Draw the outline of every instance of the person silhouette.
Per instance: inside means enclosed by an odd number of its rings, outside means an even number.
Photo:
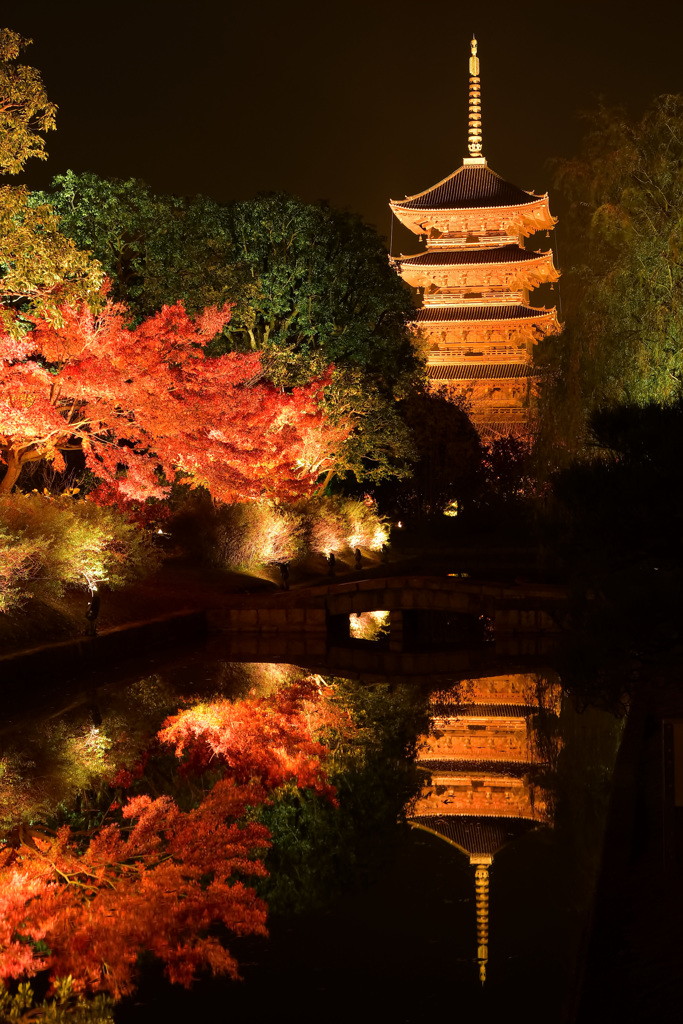
[[[96,590],[92,594],[85,615],[87,622],[85,633],[86,636],[97,636],[96,621],[99,613],[100,605],[100,597]]]

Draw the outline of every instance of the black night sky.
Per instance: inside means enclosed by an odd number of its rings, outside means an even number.
[[[656,94],[683,91],[680,51],[683,7],[677,0],[653,0],[629,15],[624,4],[611,1],[521,5],[490,0],[480,5],[442,0],[292,2],[216,0],[125,0],[113,5],[47,0],[8,0],[2,6],[2,24],[35,39],[24,60],[41,70],[50,96],[59,106],[58,131],[48,136],[49,162],[28,166],[25,181],[38,188],[67,168],[110,176],[143,178],[156,190],[184,194],[203,193],[220,201],[250,197],[260,191],[283,190],[357,211],[388,236],[390,221],[387,200],[426,189],[458,167],[466,151],[467,105],[467,60],[472,32],[477,32],[482,72],[484,152],[492,169],[524,188],[545,191],[549,185],[548,157],[572,154],[582,131],[577,112],[594,106],[599,95],[638,114]],[[561,198],[550,207],[561,214]]]

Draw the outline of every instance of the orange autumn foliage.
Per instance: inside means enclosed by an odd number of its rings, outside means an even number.
[[[133,990],[137,956],[144,948],[163,960],[169,980],[189,985],[200,968],[237,977],[237,962],[215,937],[205,933],[211,923],[220,921],[235,934],[265,934],[266,905],[236,875],[263,875],[266,871],[254,855],[269,846],[267,829],[256,824],[238,825],[235,820],[244,814],[247,805],[263,800],[263,791],[221,779],[197,809],[183,813],[169,797],[131,799],[123,809],[124,818],[134,821],[130,829],[114,824],[103,827],[82,850],[78,838],[65,826],[53,838],[35,837],[32,843],[0,852],[0,979],[7,980],[49,969],[52,979],[72,975],[76,991],[106,991],[117,999]],[[43,949],[32,946],[40,940]]]
[[[24,464],[31,461],[49,460],[59,472],[65,468],[64,453],[77,448],[84,452],[86,463],[95,475],[116,487],[126,498],[164,497],[168,490],[159,474],[171,481],[178,472],[193,485],[205,485],[219,501],[247,500],[269,495],[287,500],[309,492],[320,473],[327,469],[348,429],[330,426],[317,405],[327,378],[314,381],[288,394],[263,380],[259,353],[227,354],[214,359],[205,355],[205,347],[230,319],[230,308],[209,309],[193,320],[179,304],[166,308],[134,328],[127,327],[127,310],[109,301],[97,316],[86,308],[63,307],[61,326],[41,319],[20,340],[0,333],[0,458],[8,467],[0,483],[0,492],[11,490]]]
[[[157,735],[161,742],[174,746],[176,756],[184,759],[185,770],[200,771],[210,766],[223,765],[233,778],[244,783],[256,781],[270,789],[294,780],[298,788],[310,788],[334,801],[336,789],[328,783],[325,764],[330,751],[315,735],[328,728],[351,728],[347,717],[335,711],[321,693],[314,677],[279,689],[272,695],[247,699],[235,704],[225,699],[199,704],[168,718]]]
[[[219,922],[235,935],[266,934],[266,905],[241,878],[267,874],[259,857],[271,844],[267,828],[244,819],[247,810],[267,802],[269,793],[288,782],[310,789],[335,803],[335,791],[326,774],[329,749],[317,738],[328,731],[352,729],[346,715],[337,711],[314,677],[286,686],[266,697],[250,697],[234,704],[222,699],[190,708],[168,718],[157,735],[162,744],[173,744],[185,770],[220,769],[223,774],[194,810],[182,811],[170,797],[134,796],[121,808],[122,821],[103,825],[90,836],[62,827],[56,834],[33,828],[0,847],[0,982],[48,971],[51,981],[71,974],[76,992],[105,992],[118,999],[134,990],[138,955],[147,950],[163,961],[169,980],[189,986],[201,970],[238,977],[238,963],[209,928]],[[138,771],[119,771],[115,785],[145,785]]]

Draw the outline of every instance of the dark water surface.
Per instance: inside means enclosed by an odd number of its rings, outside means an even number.
[[[421,1021],[436,1013],[491,1021],[511,1012],[528,1022],[570,1020],[578,988],[598,870],[611,778],[624,720],[592,707],[579,714],[571,697],[560,692],[555,713],[533,726],[543,733],[536,746],[554,752],[539,784],[547,799],[547,813],[528,823],[531,828],[496,852],[489,870],[489,936],[485,984],[479,981],[473,869],[465,853],[443,839],[398,820],[392,836],[358,836],[359,848],[372,850],[373,864],[363,862],[359,877],[345,877],[344,892],[314,911],[270,918],[270,939],[229,939],[229,948],[239,958],[244,981],[202,980],[189,992],[167,984],[154,966],[145,967],[138,992],[115,1009],[117,1022],[217,1020],[270,1020],[282,1016],[299,1020],[374,1020]],[[0,734],[2,744],[20,739],[35,762],[40,731],[51,730],[55,777],[65,769],[56,745],[111,731],[118,722],[122,730],[141,718],[164,720],[178,696],[241,695],[269,680],[290,679],[293,669],[230,663],[216,645],[177,654],[173,659],[154,658],[134,669],[98,676],[46,696],[42,707],[11,713]],[[56,780],[50,797],[58,801],[74,782],[70,778]],[[323,848],[315,852],[321,864],[340,852]],[[475,679],[460,700],[471,703]],[[399,693],[403,681],[393,678],[389,684]],[[555,679],[551,666],[539,675]]]

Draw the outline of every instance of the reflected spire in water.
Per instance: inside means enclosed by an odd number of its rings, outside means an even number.
[[[548,748],[539,745],[536,724],[542,710],[554,717],[559,711],[561,690],[559,684],[530,673],[479,678],[432,695],[432,728],[419,744],[417,763],[429,777],[408,813],[410,826],[435,834],[467,855],[475,870],[477,937],[477,959],[481,983],[486,980],[488,957],[489,869],[497,852],[514,839],[542,825],[551,823],[549,796],[536,779],[538,769],[548,764]]]
[[[470,863],[476,865],[475,874],[476,909],[477,921],[477,956],[480,980],[483,986],[486,979],[486,968],[488,961],[488,932],[489,888],[489,867],[492,862],[492,857],[486,858],[479,858],[470,856]]]

